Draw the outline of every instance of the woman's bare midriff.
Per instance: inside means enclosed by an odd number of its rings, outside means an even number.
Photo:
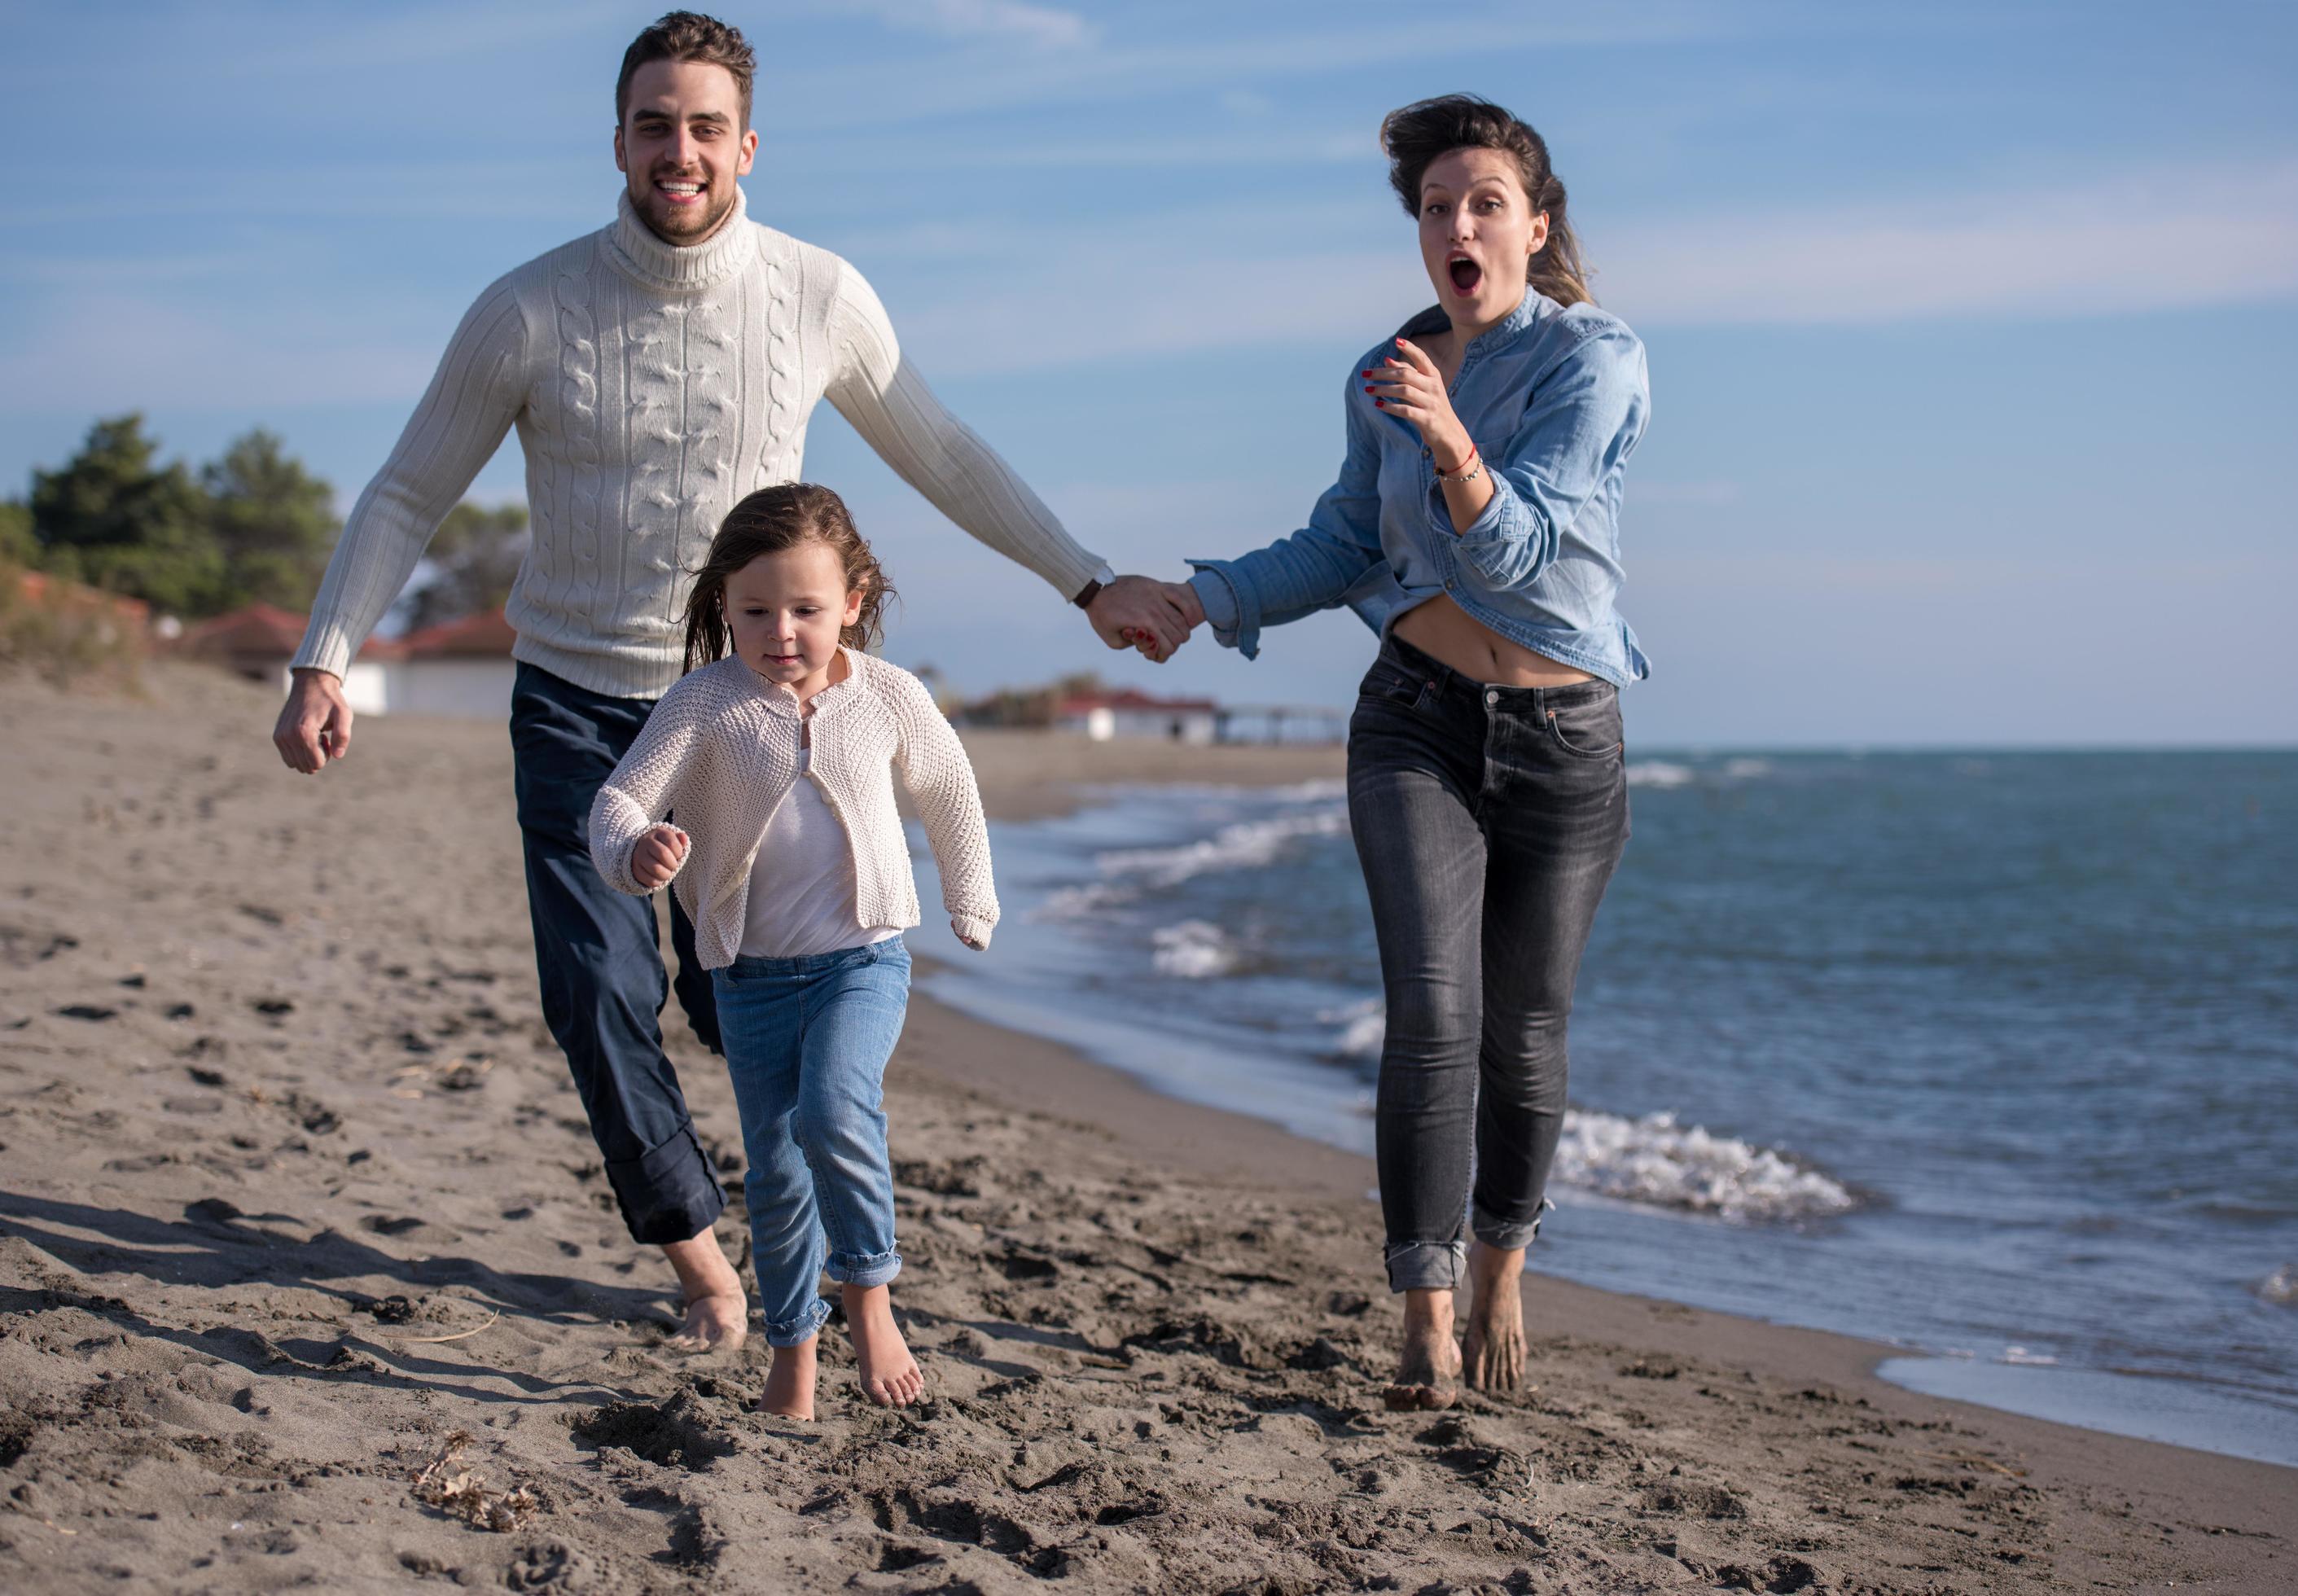
[[[1560,686],[1591,680],[1590,674],[1563,664],[1498,635],[1467,615],[1448,596],[1441,594],[1411,608],[1390,627],[1392,634],[1475,682],[1496,685],[1531,688]]]

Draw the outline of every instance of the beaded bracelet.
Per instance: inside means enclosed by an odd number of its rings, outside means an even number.
[[[1476,479],[1482,473],[1482,465],[1478,451],[1472,445],[1470,459],[1460,470],[1451,474],[1437,471],[1434,475],[1436,481],[1442,484],[1465,484]]]

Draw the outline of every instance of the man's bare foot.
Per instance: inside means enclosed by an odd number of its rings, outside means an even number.
[[[664,1344],[668,1350],[690,1353],[739,1351],[748,1333],[748,1303],[738,1276],[723,1256],[712,1232],[707,1229],[690,1240],[665,1245],[662,1249],[676,1272],[682,1287],[687,1314],[681,1330]]]
[[[1526,1349],[1522,1314],[1521,1279],[1525,1254],[1525,1248],[1500,1249],[1473,1241],[1468,1254],[1473,1298],[1462,1348],[1467,1382],[1472,1388],[1490,1392],[1513,1392],[1521,1385]]]
[[[1384,1391],[1385,1404],[1393,1411],[1440,1410],[1451,1408],[1457,1401],[1461,1357],[1452,1340],[1451,1292],[1448,1290],[1412,1290],[1406,1293],[1404,1339],[1394,1379]]]
[[[872,1401],[882,1406],[906,1406],[915,1402],[923,1392],[924,1379],[891,1314],[889,1292],[887,1286],[857,1287],[850,1285],[842,1287],[842,1306],[859,1365],[858,1381]]]
[[[775,1347],[767,1383],[756,1406],[761,1411],[797,1420],[810,1421],[814,1418],[817,1336],[811,1336],[793,1347]]]

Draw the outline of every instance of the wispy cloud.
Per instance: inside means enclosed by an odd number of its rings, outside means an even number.
[[[2253,164],[2121,172],[2111,178],[1991,194],[1912,194],[1834,211],[1728,213],[1624,226],[1591,238],[1602,300],[1639,326],[1875,323],[1973,314],[2052,318],[2279,299],[2298,294],[2298,155]]]
[[[1013,0],[865,0],[856,7],[897,26],[955,38],[1014,41],[1041,48],[1069,49],[1090,43],[1097,32],[1084,17],[1071,11]]]

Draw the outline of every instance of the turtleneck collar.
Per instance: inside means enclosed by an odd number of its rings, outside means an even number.
[[[756,251],[756,233],[747,223],[747,201],[738,184],[734,207],[719,229],[702,244],[674,247],[657,236],[637,213],[625,190],[618,197],[616,219],[606,235],[607,253],[624,272],[643,285],[667,295],[700,293],[728,278],[751,262]]]

